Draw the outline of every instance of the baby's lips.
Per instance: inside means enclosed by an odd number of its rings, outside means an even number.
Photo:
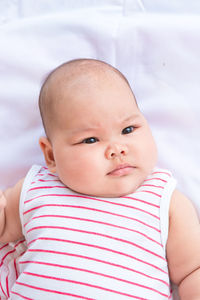
[[[134,167],[128,164],[122,164],[118,166],[110,172],[109,171],[108,175],[115,176],[120,176],[127,175],[131,173]]]

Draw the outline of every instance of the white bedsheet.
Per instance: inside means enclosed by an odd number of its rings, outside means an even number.
[[[200,182],[199,172],[200,164],[199,154],[200,150],[200,117],[200,62],[199,58],[200,46],[200,20],[199,15],[167,14],[147,14],[129,9],[123,10],[122,1],[106,1],[109,5],[93,6],[56,13],[18,19],[13,22],[9,22],[0,29],[0,130],[0,187],[4,188],[23,176],[31,164],[36,162],[42,163],[42,156],[37,141],[42,132],[37,105],[37,99],[41,81],[50,70],[59,64],[70,59],[80,57],[91,57],[105,60],[119,68],[129,79],[141,108],[150,122],[159,147],[159,165],[171,168],[179,180],[179,188],[185,192],[195,203],[200,210],[199,190]]]
[[[39,2],[34,1],[37,8],[32,14],[25,1],[21,1],[22,8],[26,11],[21,18],[19,13],[12,18],[7,13],[6,17],[1,19],[0,32],[0,160],[0,188],[5,188],[13,184],[22,177],[33,163],[43,163],[43,158],[38,145],[38,139],[43,133],[37,105],[37,100],[40,86],[43,79],[47,73],[59,64],[70,59],[84,57],[98,58],[104,60],[120,69],[127,77],[135,93],[139,105],[149,121],[158,145],[159,155],[158,166],[169,168],[178,180],[178,188],[191,199],[200,213],[200,157],[200,61],[199,57],[200,49],[200,8],[195,1],[191,2],[194,8],[189,14],[181,13],[178,9],[178,5],[174,5],[173,14],[169,10],[150,9],[146,1],[130,1],[111,0],[107,1],[84,1],[85,5],[81,6],[79,1],[71,1],[62,9],[63,1],[56,2],[59,9],[49,9],[47,14],[42,5],[38,8]],[[187,12],[182,6],[182,12]],[[73,7],[75,2],[80,4]]]

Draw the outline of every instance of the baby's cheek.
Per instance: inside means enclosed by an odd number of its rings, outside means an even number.
[[[70,162],[70,165],[68,169],[68,176],[70,181],[78,181],[80,184],[85,182],[86,181],[88,177],[92,176],[92,174],[91,174],[94,170],[95,167],[91,160],[86,159],[86,157],[78,157],[74,159],[74,162]]]
[[[100,177],[106,172],[105,161],[105,159],[103,153],[94,148],[92,144],[91,147],[92,148],[86,147],[88,149],[84,150],[84,152],[82,148],[81,151],[74,151],[70,157],[68,157],[68,160],[66,168],[68,170],[67,173],[68,182],[70,182],[70,184],[75,184],[76,181],[78,181],[79,185],[86,185]]]

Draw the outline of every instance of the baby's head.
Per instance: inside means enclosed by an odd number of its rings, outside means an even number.
[[[48,167],[51,172],[56,172],[63,183],[74,191],[85,194],[104,197],[117,197],[129,194],[135,191],[138,187],[150,173],[156,164],[157,152],[154,140],[147,122],[138,107],[134,95],[126,78],[116,69],[104,62],[91,59],[79,59],[65,63],[54,70],[47,78],[42,87],[39,100],[40,111],[47,136],[40,139],[40,143]]]

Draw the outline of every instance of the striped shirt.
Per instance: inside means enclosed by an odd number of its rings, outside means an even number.
[[[45,167],[33,166],[26,177],[22,191],[20,203],[20,210],[22,226],[28,249],[19,259],[19,273],[10,295],[10,299],[110,299],[142,299],[155,300],[170,299],[171,295],[165,249],[168,231],[168,212],[171,195],[175,187],[175,180],[167,170],[156,169],[133,194],[117,198],[107,198],[93,197],[75,193],[62,184],[56,175],[49,172]]]

